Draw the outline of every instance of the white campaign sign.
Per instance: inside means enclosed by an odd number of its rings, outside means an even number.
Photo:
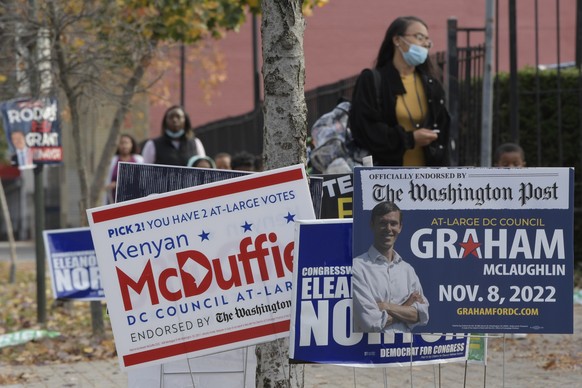
[[[289,167],[88,210],[89,221],[103,283],[121,367],[159,363],[190,357],[200,356],[268,341],[285,336],[289,332],[295,220],[315,218],[305,172],[302,165]]]

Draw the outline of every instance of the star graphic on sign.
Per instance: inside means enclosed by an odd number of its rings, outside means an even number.
[[[246,220],[244,224],[245,225],[241,225],[242,228],[244,228],[244,232],[248,231],[252,231],[251,226],[252,228],[252,224],[249,224]]]
[[[201,241],[208,240],[209,240],[209,234],[211,233],[206,232],[203,230],[202,229],[202,233],[198,235],[201,239]]]
[[[459,244],[464,250],[463,258],[467,257],[470,253],[471,254],[476,257],[479,257],[477,250],[480,247],[481,243],[475,242],[472,235],[469,235],[468,241],[459,243]]]
[[[294,219],[295,215],[290,213],[289,211],[287,215],[287,216],[283,217],[287,220],[287,223],[294,222]]]

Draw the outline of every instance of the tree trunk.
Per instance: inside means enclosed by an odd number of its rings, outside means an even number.
[[[106,143],[101,154],[91,186],[91,197],[89,202],[91,206],[96,206],[102,190],[109,164],[117,148],[117,138],[120,132],[120,129],[126,114],[129,110],[131,102],[136,92],[136,90],[152,60],[153,51],[156,45],[154,44],[149,51],[143,54],[131,77],[129,77],[123,88],[120,101],[110,128]]]
[[[81,225],[88,225],[85,209],[89,208],[89,181],[86,162],[86,152],[82,152],[86,148],[82,139],[81,123],[79,111],[79,99],[77,94],[73,87],[69,84],[67,77],[62,77],[61,82],[62,87],[67,99],[71,114],[72,136],[76,150],[75,155],[75,160],[77,167],[81,192],[81,199],[79,204],[81,216]],[[101,301],[90,301],[90,309],[92,324],[92,333],[97,338],[101,338],[104,334],[104,324],[102,306]],[[60,36],[57,35],[55,41],[56,62],[59,69],[63,72],[66,67],[66,63],[63,49],[60,40]]]
[[[264,139],[263,150],[266,168],[271,169],[305,162],[306,132],[307,112],[304,93],[305,69],[304,61],[303,40],[305,21],[301,11],[302,0],[275,0],[262,2],[263,12],[262,27],[263,67],[264,89]]]
[[[306,122],[307,116],[304,92],[305,70],[303,44],[305,22],[302,12],[302,0],[273,0],[262,2],[263,11],[261,32],[262,34],[264,94],[264,133],[263,156],[266,170],[305,162]],[[276,341],[256,346],[257,362],[256,386],[262,388],[289,387],[304,387],[304,369],[302,365],[289,365],[288,351],[289,345],[288,337]]]

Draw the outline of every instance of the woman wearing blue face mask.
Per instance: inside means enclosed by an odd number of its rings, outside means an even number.
[[[359,146],[368,150],[372,156],[375,165],[386,166],[448,166],[449,125],[450,118],[445,105],[445,93],[435,74],[428,52],[432,45],[426,23],[416,17],[398,17],[388,28],[376,59],[374,68],[379,75],[380,95],[378,100],[376,93],[376,77],[372,70],[366,69],[360,74],[354,89],[350,114],[350,126],[354,139]]]
[[[162,122],[162,132],[160,136],[152,140],[148,140],[144,146],[142,154],[145,163],[149,163],[167,165],[186,166],[191,157],[196,156],[206,156],[204,148],[201,141],[195,137],[190,121],[189,117],[183,108],[179,106],[171,106],[165,113]]]

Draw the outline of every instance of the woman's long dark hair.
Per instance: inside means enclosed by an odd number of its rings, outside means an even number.
[[[427,24],[421,19],[415,16],[397,17],[390,25],[387,30],[379,50],[375,63],[375,68],[378,69],[383,67],[392,61],[396,48],[393,42],[393,38],[396,36],[402,36],[405,34],[408,27],[411,23],[418,22],[424,25],[428,29]],[[417,66],[417,68],[426,74],[435,75],[434,67],[429,56],[423,64]]]

